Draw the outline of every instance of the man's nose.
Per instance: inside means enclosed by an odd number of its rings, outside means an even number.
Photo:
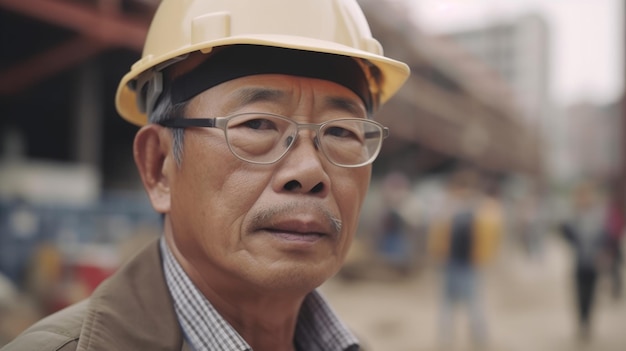
[[[280,162],[276,178],[276,190],[281,191],[306,193],[320,195],[328,193],[330,186],[330,178],[326,171],[325,167],[328,167],[328,163],[318,147],[315,137],[315,132],[309,130],[300,132],[297,138],[291,141],[292,145],[290,150]]]

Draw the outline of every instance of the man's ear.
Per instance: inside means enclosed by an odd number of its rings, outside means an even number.
[[[135,163],[139,171],[142,182],[151,202],[153,208],[160,213],[167,213],[170,209],[170,178],[175,170],[176,164],[173,159],[171,134],[166,128],[152,124],[148,124],[140,129],[135,137],[133,147]]]

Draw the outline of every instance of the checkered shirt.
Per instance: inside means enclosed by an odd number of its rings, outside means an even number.
[[[192,282],[172,254],[164,238],[161,238],[161,247],[166,281],[174,302],[175,310],[185,336],[194,351],[253,351],[246,342],[218,312]],[[313,291],[305,298],[298,317],[295,334],[295,346],[298,351],[356,351],[360,349],[356,338],[336,316],[326,301],[317,291]]]

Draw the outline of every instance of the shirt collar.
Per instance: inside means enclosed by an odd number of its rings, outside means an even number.
[[[253,350],[246,342],[216,310],[191,281],[171,252],[164,238],[161,238],[161,246],[165,276],[167,285],[173,298],[175,310],[185,336],[195,351],[215,350],[224,351],[249,351]],[[348,350],[358,350],[358,340],[337,317],[321,294],[316,290],[306,296],[299,314],[295,335],[295,343],[298,350],[303,351]]]

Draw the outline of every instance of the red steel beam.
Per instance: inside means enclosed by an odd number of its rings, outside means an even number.
[[[101,12],[96,8],[58,0],[0,0],[0,7],[20,13],[62,27],[74,30],[84,35],[109,44],[115,46],[125,47],[136,51],[141,52],[145,38],[147,34],[148,25],[124,16],[118,13],[111,13],[107,11]]]
[[[69,40],[53,48],[29,58],[0,72],[0,95],[14,95],[21,92],[29,87],[58,72],[80,63],[90,57],[94,56],[108,47],[103,43],[95,42],[83,36],[80,36]]]

